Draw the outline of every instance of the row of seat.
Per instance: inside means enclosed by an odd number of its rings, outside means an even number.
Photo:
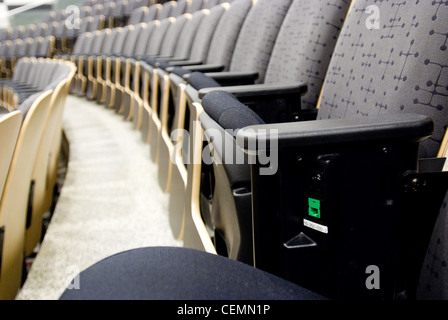
[[[14,299],[26,276],[24,265],[25,258],[31,256],[41,240],[44,214],[51,210],[57,176],[57,165],[62,139],[62,117],[69,84],[75,72],[75,67],[72,63],[60,60],[41,58],[21,58],[18,63],[13,79],[2,79],[0,83],[2,89],[8,88],[23,97],[23,101],[11,110],[0,108],[0,146],[2,156],[0,160],[0,262],[0,299]]]
[[[448,10],[434,2],[407,3],[396,1],[378,4],[370,0],[309,1],[301,0],[264,1],[237,0],[191,15],[110,31],[109,35],[84,35],[82,42],[89,38],[114,39],[117,50],[110,55],[100,48],[94,52],[80,50],[69,58],[78,63],[77,85],[73,91],[114,108],[141,131],[143,140],[150,144],[151,159],[158,163],[160,187],[170,194],[169,214],[173,233],[187,247],[220,254],[256,267],[247,272],[248,279],[260,275],[260,269],[297,284],[295,298],[306,292],[306,288],[328,298],[376,298],[385,299],[416,298],[418,282],[428,244],[439,245],[447,212],[443,202],[448,186],[445,172],[441,170],[445,161],[447,112],[446,108],[443,22]],[[131,276],[122,268],[124,256],[129,264],[143,255],[159,255],[158,249],[142,249],[114,256],[82,274],[93,281],[89,287],[66,292],[62,298],[109,297],[126,297],[131,282],[120,281],[125,290],[116,286],[116,279],[135,279],[149,272],[144,268]],[[381,270],[381,289],[371,291],[366,284],[366,273],[372,265]],[[377,28],[368,27],[370,5],[380,6],[382,24]],[[433,269],[446,273],[446,266],[431,263],[442,260],[444,253],[434,249],[427,256]],[[423,286],[422,296],[434,294],[424,289],[443,290],[444,283],[431,282],[431,286]],[[189,291],[199,286],[195,283],[180,296],[189,299],[205,294]],[[156,296],[149,289],[132,282],[146,299]],[[204,291],[214,296],[213,280],[205,278]],[[204,255],[200,259],[213,261],[216,273],[225,272],[214,259]],[[166,278],[159,269],[151,269],[155,278]],[[168,250],[164,253],[174,259],[179,250]],[[181,274],[190,274],[189,266],[184,265]],[[140,36],[149,38],[141,48]],[[185,46],[190,48],[189,54],[181,55]],[[226,267],[235,268],[239,265],[227,262]],[[165,287],[167,299],[173,294]],[[402,28],[393,28],[398,19]],[[183,255],[197,255],[186,250]]]
[[[31,38],[17,39],[13,41],[8,40],[0,42],[0,78],[10,78],[18,60],[23,57],[52,57],[53,55],[55,44],[55,36],[48,36],[42,37]]]
[[[104,16],[108,18],[106,19],[112,18],[111,22],[113,23],[114,17],[117,18],[117,22],[123,21],[125,16],[129,16],[129,13],[133,10],[141,6],[150,6],[156,3],[155,1],[149,0],[137,0],[133,1],[121,0],[118,1],[113,0],[109,1],[91,3],[87,1],[74,11],[61,10],[57,11],[52,11],[45,15],[42,21],[47,23],[56,22],[60,22],[65,20],[76,12],[77,15],[82,19],[87,17]]]

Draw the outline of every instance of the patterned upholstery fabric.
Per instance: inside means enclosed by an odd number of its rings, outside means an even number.
[[[362,117],[386,113],[422,113],[432,117],[436,126],[433,136],[421,144],[421,157],[436,157],[447,126],[448,107],[448,81],[447,48],[448,34],[446,30],[446,21],[448,21],[448,1],[397,0],[389,1],[357,0],[347,19],[334,52],[334,57],[330,64],[324,86],[318,118]],[[447,210],[447,196],[440,212],[422,271],[418,299],[448,299],[447,238],[448,231]],[[374,25],[373,15],[376,8],[379,15],[378,28],[366,28]]]
[[[187,8],[188,2],[187,4],[187,0],[178,0],[177,3],[176,7],[173,9],[172,10],[170,14],[171,17],[178,17],[183,14],[184,14]]]
[[[272,51],[275,41],[285,16],[292,2],[291,0],[266,1],[262,0],[258,0],[248,15],[240,32],[233,54],[230,67],[230,71],[256,71],[260,74],[257,82],[263,82],[266,70]]]
[[[217,0],[203,0],[202,9],[210,9],[214,6],[218,5],[219,3],[219,1]]]
[[[212,38],[218,24],[223,15],[226,11],[225,7],[221,6],[215,6],[210,10],[208,15],[204,17],[194,39],[194,45],[192,46],[189,58],[191,60],[201,61],[205,61],[206,59]]]
[[[161,10],[161,6],[160,4],[157,4],[150,6],[149,9],[142,19],[143,22],[150,22],[154,20],[156,20],[157,16]]]
[[[252,7],[253,0],[235,0],[232,4],[228,11],[224,14],[216,28],[216,31],[211,42],[207,58],[206,63],[212,63],[219,64],[224,66],[229,67],[233,52],[240,30],[249,11]]]
[[[137,41],[142,30],[142,25],[138,24],[133,26],[135,27],[134,28],[130,30],[126,38],[122,52],[123,56],[130,56],[134,53]]]
[[[203,4],[203,0],[190,0],[186,9],[185,8],[185,13],[193,13],[200,10]]]
[[[173,56],[175,48],[178,41],[179,37],[187,22],[187,21],[191,20],[191,14],[185,14],[176,18],[175,22],[170,26],[166,33],[160,49],[160,55],[165,56]]]
[[[155,30],[154,30],[147,47],[147,52],[146,50],[145,55],[151,56],[158,55],[165,35],[169,27],[175,21],[171,18],[167,19],[165,19],[160,21],[160,25],[157,26]]]
[[[172,16],[171,12],[173,11],[174,13],[175,8],[173,8],[176,4],[176,2],[174,1],[168,1],[163,4],[162,9],[157,17],[158,20],[162,20]]]
[[[447,87],[448,81],[446,48],[448,36],[446,30],[446,22],[448,18],[448,7],[444,1],[432,1],[410,0],[411,4],[406,1],[393,1],[357,0],[346,21],[346,26],[342,31],[325,81],[319,113],[319,119],[349,117],[359,117],[393,112],[424,113],[433,118],[435,122],[435,134],[422,144],[422,156],[430,157],[436,156],[446,128],[448,112],[447,103]],[[372,5],[377,7],[380,18],[379,29],[370,29],[366,27],[370,21],[372,14],[367,13],[367,8]]]
[[[321,91],[324,78],[340,31],[350,5],[350,0],[315,0],[311,2],[304,0],[293,1],[277,38],[266,74],[265,84],[295,82],[308,84],[308,92],[302,99],[302,108],[307,109],[315,108]]]
[[[176,57],[188,58],[192,47],[194,38],[198,31],[198,27],[200,26],[203,19],[205,15],[205,11],[196,11],[192,16],[190,20],[186,22],[185,26],[181,32],[178,39],[173,56]]]
[[[150,38],[155,27],[155,23],[148,23],[146,26],[142,24],[142,30],[140,34],[139,35],[135,48],[134,52],[134,56],[137,56],[144,55],[147,46]]]

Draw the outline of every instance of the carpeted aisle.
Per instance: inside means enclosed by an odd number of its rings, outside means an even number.
[[[133,129],[132,125],[114,112],[85,99],[68,96],[63,125],[70,147],[70,156],[67,173],[57,206],[44,240],[26,281],[17,299],[57,299],[78,272],[106,257],[125,250],[147,246],[181,246],[182,242],[176,241],[171,234],[167,214],[168,196],[161,191],[157,182],[157,166],[151,162],[149,155],[149,147],[141,141],[139,132]],[[82,287],[82,278],[78,284]]]

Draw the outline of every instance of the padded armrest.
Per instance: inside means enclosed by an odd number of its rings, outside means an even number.
[[[202,65],[203,61],[199,60],[184,60],[182,61],[174,61],[172,64],[173,67],[178,66],[191,66]]]
[[[296,94],[303,95],[307,92],[308,88],[306,84],[296,83],[298,84],[263,84],[253,85],[231,86],[227,86],[218,89],[221,91],[225,91],[233,94],[236,98],[244,97],[248,97],[264,95],[275,95]],[[199,96],[201,99],[209,92],[217,90],[217,88],[207,88],[199,90]]]
[[[391,115],[381,115],[374,117],[351,119],[335,119],[260,125],[247,127],[240,130],[237,135],[238,145],[249,153],[253,154],[259,151],[265,151],[269,145],[270,137],[270,130],[276,130],[275,138],[278,138],[278,148],[282,149],[307,146],[312,146],[356,142],[364,142],[386,140],[389,142],[404,139],[419,142],[432,135],[434,126],[431,118],[417,114],[393,114]],[[264,146],[265,150],[259,149]]]
[[[219,83],[224,86],[235,85],[249,85],[254,84],[255,81],[259,76],[258,72],[254,72],[250,71],[251,72],[210,72],[206,73],[207,76],[213,79]]]
[[[209,72],[219,72],[223,70],[224,70],[225,67],[223,65],[215,64],[204,64],[202,65],[184,65],[185,69],[187,69],[193,72],[193,71],[204,72],[202,73]]]

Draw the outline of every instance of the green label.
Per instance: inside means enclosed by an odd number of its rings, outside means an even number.
[[[309,216],[316,218],[321,218],[320,205],[320,200],[309,198],[308,201],[309,207],[308,212]]]

